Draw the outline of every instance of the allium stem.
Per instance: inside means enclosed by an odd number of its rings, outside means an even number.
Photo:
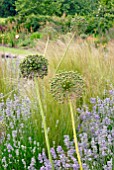
[[[45,118],[43,107],[42,100],[41,99],[39,86],[39,82],[36,81],[36,80],[35,78],[36,92],[37,92],[38,102],[40,110],[41,116],[42,116],[42,120],[44,128],[44,131],[46,144],[48,155],[49,160],[52,166],[52,170],[54,170],[54,167],[51,154],[50,151],[50,146],[49,139],[47,131],[47,127],[46,123]]]
[[[69,100],[69,104],[70,108],[71,117],[73,132],[74,140],[76,152],[78,161],[80,168],[80,170],[83,170],[81,159],[79,151],[77,138],[76,131],[75,123],[74,118],[73,108],[71,100]]]

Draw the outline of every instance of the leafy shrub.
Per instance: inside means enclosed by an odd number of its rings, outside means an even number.
[[[98,34],[102,35],[102,34],[106,33],[107,29],[108,31],[110,27],[111,29],[112,23],[112,22],[108,20],[110,19],[108,19],[105,17],[94,16],[92,17],[88,16],[90,17],[87,17],[87,22],[88,20],[87,26],[85,32],[85,33],[89,34],[93,34],[98,35]]]
[[[114,39],[114,28],[110,28],[108,34],[110,39]]]
[[[75,15],[71,20],[70,25],[70,29],[71,31],[75,31],[79,34],[81,34],[85,33],[88,25],[88,23],[85,16],[81,16]]]
[[[66,33],[70,31],[70,21],[71,23],[72,16],[62,17],[57,17],[53,16],[49,22],[49,26],[50,24],[57,32],[62,33]]]
[[[8,36],[5,34],[0,34],[0,43],[3,45],[8,43]]]
[[[82,39],[86,39],[88,37],[87,34],[83,34],[85,33],[81,34],[80,35],[80,36]]]
[[[20,47],[33,47],[34,43],[30,38],[26,37],[23,41],[23,39],[20,39],[17,45]]]
[[[20,62],[20,69],[21,73],[23,76],[24,77],[31,78],[38,77],[42,78],[47,75],[48,71],[48,63],[47,58],[46,60],[43,56],[39,55],[30,55],[26,57],[22,62],[21,64]]]
[[[55,29],[51,26],[45,26],[42,30],[41,28],[41,32],[42,34],[44,39],[48,37],[50,38],[48,39],[52,39],[50,40],[55,39],[58,37],[58,33],[56,29]]]
[[[15,47],[17,43],[16,37],[16,33],[14,31],[8,32],[10,31],[6,32],[0,35],[0,43],[9,45],[11,47]]]
[[[80,34],[84,34],[82,33],[89,34],[93,34],[97,35],[99,34],[101,35],[105,33],[112,27],[114,18],[113,15],[105,13],[104,15],[100,14],[96,11],[96,12],[90,15],[86,16],[81,16],[77,15],[73,16],[73,17],[70,22],[70,30],[73,31],[77,31],[79,35]]]
[[[15,22],[16,21],[16,17],[12,16],[11,16],[7,18],[6,18],[5,22],[6,24]]]
[[[30,37],[31,40],[38,39],[40,39],[42,36],[42,34],[38,32],[35,32],[31,34]]]
[[[48,16],[38,15],[36,15],[32,14],[24,18],[24,25],[26,29],[27,27],[28,31],[31,31],[31,27],[33,31],[37,31],[40,27],[41,26],[45,25],[46,21],[48,21],[49,17]]]

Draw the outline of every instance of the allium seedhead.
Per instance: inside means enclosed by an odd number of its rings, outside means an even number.
[[[74,99],[81,97],[83,92],[84,86],[84,81],[81,75],[77,72],[71,71],[67,71],[69,72],[64,72],[57,74],[56,75],[52,80],[51,83],[51,93],[55,99],[61,101],[59,102],[63,102],[69,99],[73,100]]]
[[[37,77],[44,78],[44,76],[46,76],[48,72],[48,62],[46,58],[45,58],[41,55],[30,55],[26,57],[20,64],[20,69],[21,73],[23,76],[24,77],[32,79],[32,78]]]

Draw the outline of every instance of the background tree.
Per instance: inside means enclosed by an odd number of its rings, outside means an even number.
[[[13,16],[16,14],[15,5],[15,1],[17,0],[0,0],[0,17],[4,17]]]
[[[16,3],[16,9],[19,13],[21,15],[28,15],[32,13],[34,14],[47,15],[56,15],[60,16],[64,14],[62,13],[66,13],[68,15],[75,15],[76,13],[81,15],[85,15],[91,12],[95,9],[96,9],[97,3],[98,0],[65,0],[32,0],[33,1],[25,0],[17,0]]]
[[[48,15],[59,15],[60,13],[61,6],[61,2],[60,2],[61,0],[56,1],[52,0],[31,0],[33,1],[27,0],[17,0],[16,3],[16,10],[19,14],[19,15],[23,16],[33,14]]]
[[[90,13],[94,10],[95,10],[97,6],[97,1],[99,0],[93,0],[95,1],[91,0],[62,0],[62,7],[61,9],[62,13],[64,12],[69,15],[73,15],[77,14],[82,15],[86,15]]]

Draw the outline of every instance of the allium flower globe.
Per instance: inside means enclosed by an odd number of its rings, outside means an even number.
[[[20,69],[21,73],[23,76],[24,77],[32,79],[32,78],[37,77],[44,78],[44,76],[46,76],[48,72],[48,62],[46,58],[45,58],[41,55],[30,55],[26,57],[20,64]]]
[[[81,97],[83,92],[84,86],[84,81],[82,77],[78,72],[70,71],[68,72],[64,72],[57,74],[56,75],[52,80],[51,83],[51,93],[55,99],[59,101],[60,102],[64,102],[69,99],[71,100]]]

